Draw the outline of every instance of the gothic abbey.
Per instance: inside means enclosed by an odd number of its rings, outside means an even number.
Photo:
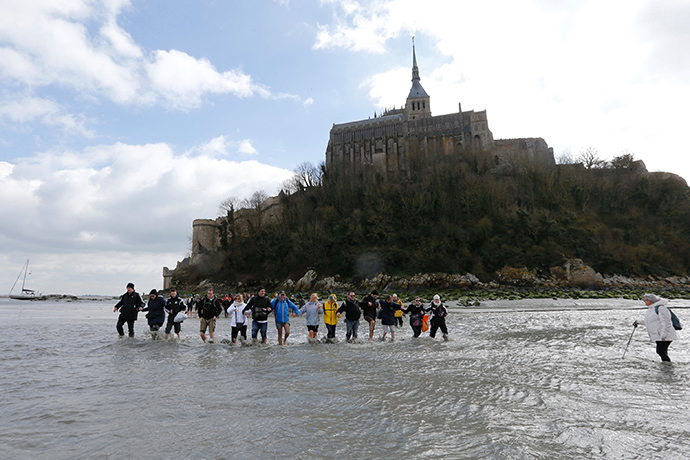
[[[486,111],[464,111],[458,103],[458,112],[446,115],[432,116],[429,96],[421,85],[415,50],[413,42],[412,86],[403,109],[386,110],[381,117],[333,125],[326,152],[326,166],[369,165],[384,173],[388,171],[405,171],[409,169],[408,155],[414,150],[427,153],[433,149],[449,154],[465,148],[490,152],[496,166],[504,165],[517,158],[555,165],[553,150],[540,138],[507,139],[495,140],[489,128]]]
[[[458,113],[436,116],[431,115],[430,97],[421,85],[415,50],[413,43],[412,86],[403,109],[387,110],[381,117],[333,125],[326,153],[326,167],[358,166],[371,167],[384,174],[389,171],[405,171],[409,169],[408,156],[414,151],[425,153],[441,151],[446,154],[472,149],[490,153],[496,168],[511,164],[514,160],[525,161],[535,161],[551,165],[555,164],[553,150],[540,138],[494,140],[488,125],[487,111],[463,111],[459,103]],[[177,264],[177,268],[188,264],[197,265],[204,259],[205,255],[219,250],[222,223],[227,217],[219,217],[215,219],[196,219],[193,223],[192,248],[191,258]],[[265,204],[266,211],[258,218],[268,221],[276,219],[280,208],[278,197],[271,197]],[[253,210],[241,209],[234,214],[235,222],[251,218]],[[169,287],[174,271],[164,267],[164,289]]]

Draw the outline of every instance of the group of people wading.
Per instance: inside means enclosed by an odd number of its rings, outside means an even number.
[[[431,303],[425,306],[417,296],[406,308],[398,295],[392,294],[380,300],[378,291],[374,290],[358,302],[355,292],[349,292],[345,300],[339,305],[335,294],[331,294],[325,303],[320,302],[317,294],[311,294],[308,302],[301,302],[299,307],[282,291],[273,299],[268,298],[265,288],[260,287],[255,295],[246,301],[242,294],[233,295],[232,302],[225,298],[225,306],[212,289],[208,289],[206,295],[197,301],[195,309],[199,318],[201,340],[211,342],[215,340],[216,321],[222,313],[231,318],[231,342],[236,343],[238,337],[247,340],[247,320],[252,317],[251,334],[253,342],[257,342],[260,333],[262,343],[266,343],[269,315],[273,314],[278,335],[278,344],[285,345],[290,333],[290,317],[305,315],[309,342],[316,341],[321,314],[327,330],[325,341],[335,341],[338,320],[345,313],[346,339],[350,341],[358,339],[358,331],[361,316],[369,324],[369,341],[373,341],[377,318],[381,321],[383,331],[381,339],[385,341],[389,332],[391,341],[395,339],[395,328],[402,326],[402,315],[408,315],[414,338],[419,337],[429,326],[429,336],[434,338],[440,328],[444,340],[448,340],[448,330],[446,324],[447,308],[441,301],[439,295],[435,295]],[[149,327],[154,338],[158,336],[158,331],[167,321],[164,338],[169,339],[173,329],[179,340],[182,321],[189,307],[178,295],[175,288],[170,290],[170,296],[167,300],[154,289],[150,292],[147,304],[134,289],[134,283],[128,283],[126,292],[115,306],[114,311],[120,313],[116,328],[120,337],[124,336],[124,323],[128,325],[129,336],[134,337],[134,324],[139,312],[145,311]]]

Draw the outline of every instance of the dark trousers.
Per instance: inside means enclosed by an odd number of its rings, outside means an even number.
[[[175,323],[172,319],[169,319],[166,325],[165,332],[166,334],[170,334],[174,327],[174,329],[176,334],[179,334],[181,330],[181,323],[179,322]]]
[[[132,337],[134,336],[134,325],[135,319],[125,319],[121,316],[120,316],[117,323],[116,328],[120,336],[124,336],[123,324],[127,323],[128,327],[129,336]]]
[[[247,328],[246,323],[240,325],[234,326],[231,327],[231,340],[234,344],[235,343],[239,333],[240,335],[241,333],[242,338],[246,340],[247,339],[247,335],[246,334]]]
[[[401,315],[400,317],[396,317],[396,323],[397,327],[399,327],[403,326],[403,319]]]
[[[430,337],[434,338],[438,329],[440,328],[443,334],[447,335],[448,331],[444,319],[441,323],[441,321],[433,321],[437,318],[433,318],[431,322],[430,335]]]
[[[335,338],[336,325],[332,325],[326,324],[327,332],[327,338]]]
[[[413,331],[413,337],[419,337],[421,334],[422,330],[422,326],[421,325],[419,326],[411,326],[411,327]]]
[[[667,353],[667,351],[672,341],[657,341],[656,344],[656,353],[660,356],[662,361],[665,362],[669,362],[671,361]]]

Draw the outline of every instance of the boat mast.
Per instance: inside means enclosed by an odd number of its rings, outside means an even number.
[[[24,279],[22,287],[22,291],[24,289],[24,285],[26,277],[27,268],[28,268],[29,259],[27,259],[27,261],[24,267],[20,272],[11,289],[10,292],[10,294],[13,290],[22,274],[22,271],[24,272]]]
[[[27,276],[28,269],[29,259],[27,259],[24,269],[24,276],[22,286],[22,292],[24,292],[26,276]]]

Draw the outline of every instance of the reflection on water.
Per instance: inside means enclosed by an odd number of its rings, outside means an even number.
[[[669,349],[673,365],[661,364],[643,330],[636,333],[624,360],[622,354],[639,311],[506,312],[481,313],[453,311],[448,319],[452,342],[412,337],[407,325],[396,334],[397,342],[343,343],[345,325],[338,325],[338,344],[307,344],[304,318],[293,319],[289,346],[277,347],[275,329],[269,327],[269,346],[234,346],[200,343],[196,320],[184,322],[181,341],[153,341],[145,330],[145,321],[138,321],[136,338],[117,339],[111,303],[18,303],[0,300],[0,392],[0,458],[62,459],[123,458],[190,458],[213,459],[275,458],[420,458],[573,459],[593,458],[690,459],[688,376],[690,357],[685,342],[679,340]],[[220,319],[217,339],[229,336],[229,321]]]

